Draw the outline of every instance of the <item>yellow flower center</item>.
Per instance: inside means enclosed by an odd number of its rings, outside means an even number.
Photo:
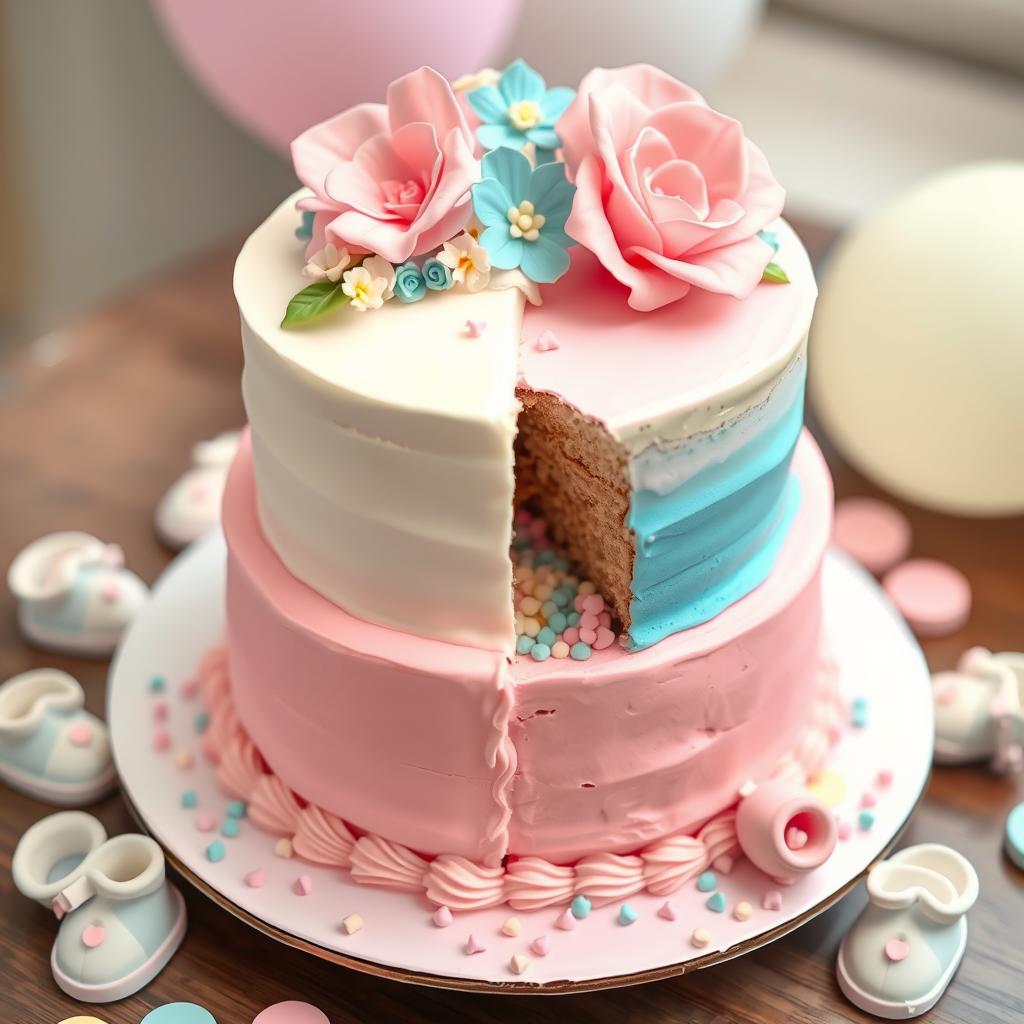
[[[523,132],[537,126],[541,119],[541,110],[540,103],[535,100],[521,100],[511,104],[508,110],[508,116],[511,123],[518,131]]]
[[[469,253],[465,253],[460,256],[459,260],[458,269],[466,274],[475,269],[475,264],[470,254]]]
[[[545,216],[534,212],[534,203],[524,199],[517,207],[508,207],[507,216],[510,224],[509,233],[514,238],[533,242],[539,237],[540,231],[546,221]]]
[[[370,290],[369,283],[360,281],[355,284],[354,291],[351,302],[355,303],[360,303],[365,305],[370,296]]]

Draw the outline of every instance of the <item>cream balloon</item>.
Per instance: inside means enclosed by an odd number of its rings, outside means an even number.
[[[811,332],[810,385],[813,407],[836,445],[853,464],[887,490],[924,506],[964,515],[1004,515],[1024,511],[1024,163],[1004,162],[966,165],[926,181],[853,230],[840,245],[829,266]]]

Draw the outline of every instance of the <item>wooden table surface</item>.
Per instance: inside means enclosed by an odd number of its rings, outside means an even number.
[[[144,286],[0,359],[0,562],[6,565],[23,544],[48,531],[78,528],[124,545],[129,565],[152,583],[171,559],[152,534],[153,510],[166,487],[187,467],[192,443],[244,422],[239,387],[241,355],[229,274],[236,245],[230,245]],[[284,999],[304,999],[322,1008],[333,1023],[384,1021],[418,1022],[601,1021],[618,1024],[738,1022],[821,1022],[869,1020],[840,997],[833,969],[838,943],[864,903],[862,888],[797,932],[738,961],[680,978],[627,989],[559,997],[498,997],[419,988],[360,975],[282,946],[241,923],[184,883],[191,923],[186,941],[167,969],[142,994],[93,1011],[62,996],[51,979],[48,960],[56,923],[50,913],[15,893],[8,868],[20,833],[49,811],[43,804],[0,789],[0,1024],[52,1024],[88,1011],[110,1024],[136,1024],[150,1009],[168,1001],[191,1000],[206,1006],[221,1024],[249,1024],[260,1009]],[[1024,876],[1000,852],[1005,814],[1024,797],[1022,782],[971,769],[937,769],[902,842],[949,842],[973,860],[981,879],[981,898],[970,916],[970,943],[964,963],[946,996],[924,1020],[970,1024],[1024,1021]],[[975,600],[971,621],[958,635],[924,644],[932,669],[949,667],[968,645],[1024,650],[1024,519],[969,521],[905,507],[915,527],[914,553],[947,559],[969,575]],[[16,634],[13,601],[5,588],[0,596],[0,680],[29,668],[53,664],[76,675],[86,687],[90,709],[102,714],[107,664],[46,655],[31,651]],[[875,489],[827,449],[839,496],[876,493]],[[93,810],[112,834],[134,828],[123,801],[116,795]],[[819,257],[832,235],[809,226],[802,233]]]

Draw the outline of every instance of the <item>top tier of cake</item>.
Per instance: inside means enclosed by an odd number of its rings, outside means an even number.
[[[509,555],[519,392],[551,397],[602,431],[621,482],[610,481],[628,507],[626,530],[636,543],[624,568],[631,583],[630,634],[635,647],[709,618],[765,578],[792,515],[794,494],[787,491],[789,457],[801,427],[805,339],[816,291],[804,249],[787,225],[778,223],[779,254],[792,282],[786,286],[762,283],[746,301],[702,291],[651,313],[638,313],[625,303],[625,291],[584,250],[577,250],[568,276],[545,291],[543,306],[527,306],[519,289],[443,292],[412,306],[393,301],[365,316],[349,315],[295,330],[280,327],[281,311],[301,286],[302,244],[294,238],[297,219],[291,197],[250,237],[239,256],[234,277],[245,350],[244,396],[252,433],[261,522],[270,543],[292,573],[343,608],[366,620],[424,636],[490,649],[511,650],[514,636]],[[543,331],[553,332],[558,348],[545,350],[535,342]],[[602,453],[589,445],[595,467]]]

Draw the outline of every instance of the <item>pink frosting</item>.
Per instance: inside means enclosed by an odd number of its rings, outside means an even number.
[[[248,797],[248,817],[257,826],[276,835],[285,836],[293,836],[298,824],[301,806],[297,798],[279,778],[272,774],[265,774],[258,779],[254,788]]]
[[[556,865],[538,857],[528,857],[511,861],[506,868],[505,890],[509,904],[515,909],[527,911],[570,902],[575,894],[575,871],[572,867]]]
[[[707,848],[701,839],[684,835],[666,837],[652,844],[643,851],[644,875],[647,890],[657,896],[667,895],[679,888],[684,882],[702,872],[710,862]]]
[[[421,891],[424,887],[424,880],[428,866],[427,861],[403,846],[374,835],[364,835],[357,840],[351,852],[350,868],[353,880],[360,884],[404,891]]]
[[[295,834],[292,840],[294,852],[305,860],[319,864],[344,868],[350,866],[352,853],[356,840],[352,833],[341,819],[313,805],[308,805],[300,813]]]
[[[392,82],[387,92],[387,104],[361,104],[307,130],[291,144],[296,175],[315,193],[299,205],[316,213],[311,251],[321,247],[325,240],[351,249],[377,253],[396,264],[436,248],[463,229],[470,216],[469,186],[480,177],[473,138],[460,106],[446,79],[426,66]]]
[[[576,893],[587,897],[595,907],[624,899],[643,889],[645,885],[643,857],[633,855],[620,855],[609,853],[601,853],[584,857],[575,865],[576,883]]]
[[[473,910],[500,905],[505,901],[504,882],[505,872],[502,867],[485,867],[459,856],[443,854],[434,859],[430,864],[424,879],[427,897],[434,903],[455,910]]]
[[[261,761],[254,745],[248,736],[240,728],[238,733],[222,750],[217,771],[217,779],[224,791],[235,798],[247,800],[264,773]]]
[[[763,153],[745,137],[740,123],[711,109],[697,92],[650,65],[635,65],[616,69],[596,69],[583,78],[577,96],[557,126],[577,189],[566,233],[595,254],[608,271],[630,289],[629,304],[636,310],[649,311],[683,298],[692,287],[744,298],[756,288],[773,249],[755,236],[781,213],[785,194],[772,175]]]
[[[736,816],[735,811],[728,811],[713,818],[698,831],[697,837],[704,845],[709,863],[713,862],[723,856],[734,856],[738,850],[739,846],[736,835]]]

